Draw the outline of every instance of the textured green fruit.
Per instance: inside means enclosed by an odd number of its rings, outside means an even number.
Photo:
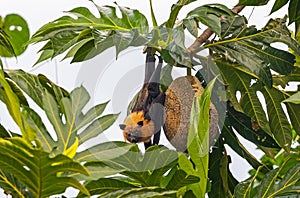
[[[204,89],[199,81],[196,77],[192,76],[184,76],[176,79],[171,83],[166,92],[165,109],[165,122],[163,128],[166,136],[170,143],[175,147],[177,151],[185,152],[187,149],[187,141],[188,133],[190,125],[190,116],[193,99],[196,93],[202,95]],[[214,140],[218,134],[218,114],[216,109],[212,103],[210,105],[210,146],[214,145]]]

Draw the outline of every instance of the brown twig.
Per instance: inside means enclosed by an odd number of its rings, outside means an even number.
[[[187,49],[189,53],[197,53],[195,52],[199,51],[201,45],[207,41],[214,32],[211,29],[207,28],[194,42],[191,46]],[[243,10],[245,6],[235,6],[232,10],[234,13],[238,13],[242,11]],[[222,18],[219,19],[222,21]]]

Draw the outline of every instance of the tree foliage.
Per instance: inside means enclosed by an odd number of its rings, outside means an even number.
[[[300,82],[300,3],[296,0],[276,0],[272,8],[272,14],[288,3],[288,16],[276,19],[270,19],[261,30],[248,23],[246,17],[236,13],[246,6],[264,6],[269,1],[240,0],[239,5],[232,9],[220,4],[201,5],[189,11],[187,16],[177,21],[178,15],[183,7],[197,0],[180,0],[171,7],[169,18],[163,24],[157,24],[156,17],[150,0],[152,29],[149,21],[140,11],[117,5],[101,6],[94,4],[98,11],[99,16],[95,16],[87,7],[79,7],[68,11],[66,15],[44,25],[29,39],[29,32],[26,21],[17,14],[7,15],[0,23],[0,58],[22,55],[28,43],[45,43],[36,64],[63,54],[63,59],[71,58],[71,63],[85,61],[100,54],[109,48],[114,47],[117,55],[129,47],[150,46],[161,55],[166,65],[162,71],[163,91],[172,81],[172,67],[178,66],[190,70],[202,66],[196,74],[206,87],[205,91],[200,97],[195,97],[192,108],[188,141],[188,156],[160,145],[151,146],[142,155],[137,145],[124,142],[107,142],[94,145],[84,150],[78,150],[79,146],[94,138],[109,128],[115,121],[118,114],[102,115],[108,102],[96,105],[85,111],[90,98],[89,94],[83,86],[75,88],[70,92],[57,85],[43,75],[34,75],[22,70],[6,70],[0,59],[0,100],[6,107],[11,117],[19,128],[19,132],[9,131],[4,123],[0,123],[0,187],[8,194],[18,197],[46,197],[64,192],[69,186],[79,190],[78,197],[94,196],[107,197],[204,197],[206,193],[211,197],[279,197],[296,196],[300,191],[300,115],[300,91],[287,91],[290,82]],[[237,182],[229,168],[231,159],[226,150],[227,146],[243,158],[253,167],[247,180]],[[209,106],[211,99],[216,105],[219,115],[224,115],[224,119],[219,125],[221,133],[213,148],[209,149]],[[241,142],[237,134],[256,145],[265,154],[260,160],[253,156]],[[44,119],[27,101],[32,100],[45,114],[54,131],[47,129]],[[186,46],[185,38],[188,33],[195,37],[195,42],[190,46]],[[287,45],[288,50],[276,48],[275,43]],[[295,24],[295,32],[291,33],[289,24]],[[208,56],[203,56],[198,52],[208,50]],[[200,25],[205,25],[208,29],[204,30],[200,29]],[[216,35],[209,39],[212,34]]]

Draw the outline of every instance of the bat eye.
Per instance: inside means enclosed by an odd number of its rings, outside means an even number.
[[[119,124],[120,129],[123,130],[127,127],[126,126],[125,124]]]
[[[137,124],[140,126],[143,126],[143,121],[139,121]]]

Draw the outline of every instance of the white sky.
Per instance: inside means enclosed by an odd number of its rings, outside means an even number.
[[[144,56],[141,56],[141,48],[132,48],[120,54],[118,60],[115,60],[115,56],[114,49],[107,50],[102,54],[91,60],[81,63],[69,65],[69,59],[60,63],[61,57],[55,58],[54,60],[41,64],[34,68],[32,66],[38,58],[37,51],[43,46],[39,44],[29,46],[26,52],[15,61],[15,59],[7,59],[3,61],[7,64],[9,68],[18,68],[35,73],[42,73],[68,90],[72,89],[76,86],[83,84],[89,91],[92,97],[91,105],[113,99],[107,112],[122,112],[117,123],[97,139],[97,141],[118,140],[123,140],[122,134],[117,125],[125,119],[126,111],[126,106],[141,85],[143,75],[135,75],[143,72]],[[63,11],[67,11],[80,6],[85,6],[92,7],[92,3],[87,0],[53,0],[49,1],[33,0],[1,0],[0,7],[0,15],[3,17],[8,14],[14,13],[19,14],[27,20],[32,35],[40,27],[46,23],[55,19],[64,14]],[[271,0],[267,6],[255,8],[249,20],[249,24],[257,24],[260,28],[268,21],[271,8],[275,0]],[[232,158],[232,163],[230,167],[235,177],[240,180],[245,180],[248,176],[247,172],[250,168],[244,159],[240,158],[233,153],[229,152]],[[171,5],[178,0],[153,0],[154,10],[159,23],[163,22],[168,18]],[[117,4],[137,9],[144,14],[150,21],[150,16],[148,0],[117,0]],[[191,4],[183,9],[179,16],[181,18],[194,7],[209,3],[225,3],[230,9],[239,1],[235,0],[221,1],[223,0],[215,1],[203,0]],[[17,130],[13,123],[9,119],[7,114],[3,113],[5,107],[0,104],[1,113],[0,118],[0,123],[7,123],[8,121],[11,130]],[[113,4],[114,0],[99,0],[95,2],[99,5]],[[272,17],[283,17],[283,13],[286,13],[286,7],[272,15]],[[248,6],[242,13],[248,18],[253,8]],[[244,141],[256,156],[262,155],[255,151],[255,147],[249,144]],[[163,138],[162,143],[168,145],[167,141]],[[51,128],[48,123],[47,127]]]

